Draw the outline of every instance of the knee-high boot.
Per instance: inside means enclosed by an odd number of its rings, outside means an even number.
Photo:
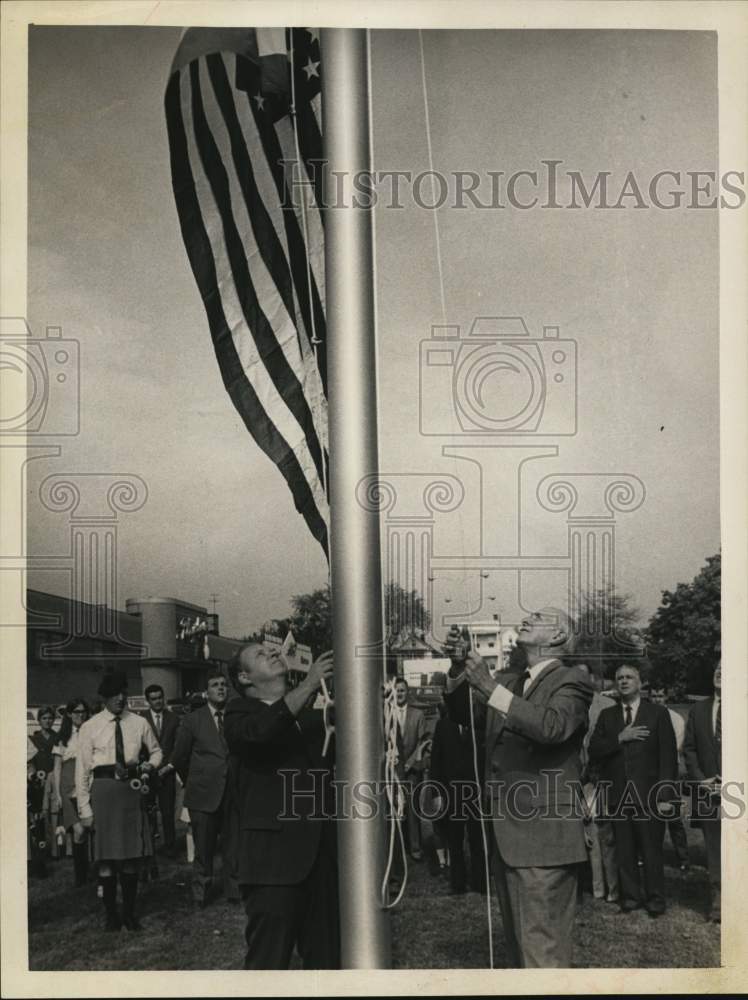
[[[140,931],[142,928],[135,914],[135,904],[137,896],[138,886],[138,874],[130,872],[120,872],[120,883],[122,888],[123,904],[123,923],[126,929],[130,931]]]
[[[75,886],[78,887],[85,885],[87,881],[88,861],[88,846],[85,840],[80,843],[73,842],[72,848]]]
[[[101,876],[100,881],[103,892],[103,900],[106,916],[105,931],[115,931],[120,929],[122,925],[117,908],[116,902],[117,888],[117,880],[115,875],[109,876]]]

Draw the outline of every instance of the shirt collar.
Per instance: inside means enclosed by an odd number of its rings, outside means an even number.
[[[632,715],[636,714],[642,698],[638,697],[628,704],[631,709]],[[621,702],[621,707],[624,714],[627,706],[625,702]]]
[[[553,662],[553,658],[547,658],[540,661],[528,669],[530,683],[533,682],[537,677],[547,666]]]

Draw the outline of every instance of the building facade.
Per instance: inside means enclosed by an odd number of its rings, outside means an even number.
[[[205,608],[174,598],[149,597],[127,600],[125,612],[36,590],[27,590],[27,701],[28,705],[61,704],[78,695],[90,701],[94,699],[104,671],[116,669],[127,673],[130,694],[140,694],[149,683],[161,683],[168,698],[177,698],[204,688],[207,667],[200,644],[177,639],[180,620],[201,618],[217,631],[218,617],[208,615]]]

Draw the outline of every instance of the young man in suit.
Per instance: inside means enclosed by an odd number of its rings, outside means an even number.
[[[467,833],[470,858],[470,886],[473,891],[485,893],[485,858],[481,826],[480,805],[480,789],[483,783],[484,759],[483,736],[475,737],[469,718],[466,723],[459,723],[451,701],[447,699],[445,714],[437,721],[433,736],[429,775],[429,782],[436,782],[445,796],[443,825],[450,856],[450,892],[457,895],[467,892],[467,875],[464,852],[464,842]],[[478,739],[480,747],[479,755],[474,753],[474,739]],[[478,755],[478,773],[476,782],[475,759]]]
[[[711,904],[707,919],[718,924],[721,920],[721,836],[720,795],[722,762],[721,685],[721,660],[715,669],[713,677],[714,697],[697,703],[691,709],[687,721],[684,742],[684,756],[692,793],[692,826],[698,823],[703,830],[711,891]]]
[[[239,817],[238,870],[247,912],[245,969],[288,969],[295,945],[306,970],[340,967],[337,889],[336,832],[332,804],[327,797],[332,776],[330,760],[322,756],[325,735],[322,713],[309,708],[323,681],[332,675],[332,653],[323,654],[310,668],[306,677],[294,689],[288,689],[286,664],[276,648],[253,642],[241,649],[228,668],[232,683],[241,696],[229,702],[226,715],[226,734],[232,756],[232,771]]]
[[[404,783],[406,795],[405,804],[405,817],[408,831],[409,851],[413,859],[417,861],[422,860],[421,838],[419,810],[413,807],[413,790],[418,784],[422,776],[420,771],[417,752],[420,745],[427,737],[426,721],[422,711],[408,704],[409,687],[405,678],[398,678],[395,684],[395,713],[397,725],[398,762],[396,766],[398,779]]]
[[[467,680],[487,701],[486,734],[486,781],[496,846],[494,872],[511,967],[571,967],[571,943],[577,896],[578,865],[586,859],[580,774],[580,752],[593,691],[586,676],[576,668],[565,666],[557,656],[573,652],[573,625],[564,613],[552,607],[528,615],[518,630],[517,643],[524,647],[528,667],[523,674],[505,679],[492,677],[486,663],[472,650],[464,663]]]
[[[184,804],[189,813],[195,849],[195,859],[193,865],[192,892],[195,904],[202,908],[207,904],[213,879],[214,861],[219,835],[222,842],[224,890],[228,899],[238,899],[238,891],[233,874],[234,870],[233,847],[226,835],[226,818],[229,812],[228,749],[224,731],[224,716],[228,692],[227,680],[218,668],[208,673],[206,705],[185,717],[178,730],[171,762],[185,785]]]
[[[164,690],[159,684],[151,684],[145,688],[144,695],[150,707],[145,714],[146,721],[150,724],[163,753],[163,764],[158,773],[154,791],[161,814],[165,853],[170,857],[175,857],[175,814],[176,792],[176,772],[171,760],[174,749],[179,723],[178,717],[166,708]]]
[[[665,822],[675,816],[680,797],[677,782],[677,752],[675,735],[667,708],[640,699],[641,677],[639,664],[633,663],[619,665],[615,677],[621,703],[602,710],[589,744],[590,760],[598,765],[604,789],[602,807],[613,822],[619,874],[622,912],[628,912],[644,904],[650,916],[656,917],[665,912],[665,887],[663,853]],[[645,885],[642,893],[637,858],[642,857]]]

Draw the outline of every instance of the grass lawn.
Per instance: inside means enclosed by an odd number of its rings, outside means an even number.
[[[230,905],[220,897],[205,910],[193,911],[189,894],[189,865],[160,858],[160,879],[141,888],[140,909],[144,930],[141,934],[102,932],[102,906],[93,883],[78,890],[72,888],[72,861],[49,862],[49,878],[29,880],[29,967],[32,971],[87,970],[217,970],[242,968],[244,917],[242,905]],[[574,967],[712,967],[720,965],[720,928],[704,920],[708,886],[701,832],[688,830],[692,867],[685,875],[673,866],[672,851],[666,842],[667,914],[655,920],[641,910],[623,916],[617,906],[593,899],[586,891],[579,910],[575,930]],[[430,874],[428,863],[412,864],[405,898],[392,914],[393,967],[398,968],[483,968],[489,965],[485,897],[473,893],[453,898],[443,877]],[[505,953],[498,905],[493,906],[495,966],[503,965]]]

